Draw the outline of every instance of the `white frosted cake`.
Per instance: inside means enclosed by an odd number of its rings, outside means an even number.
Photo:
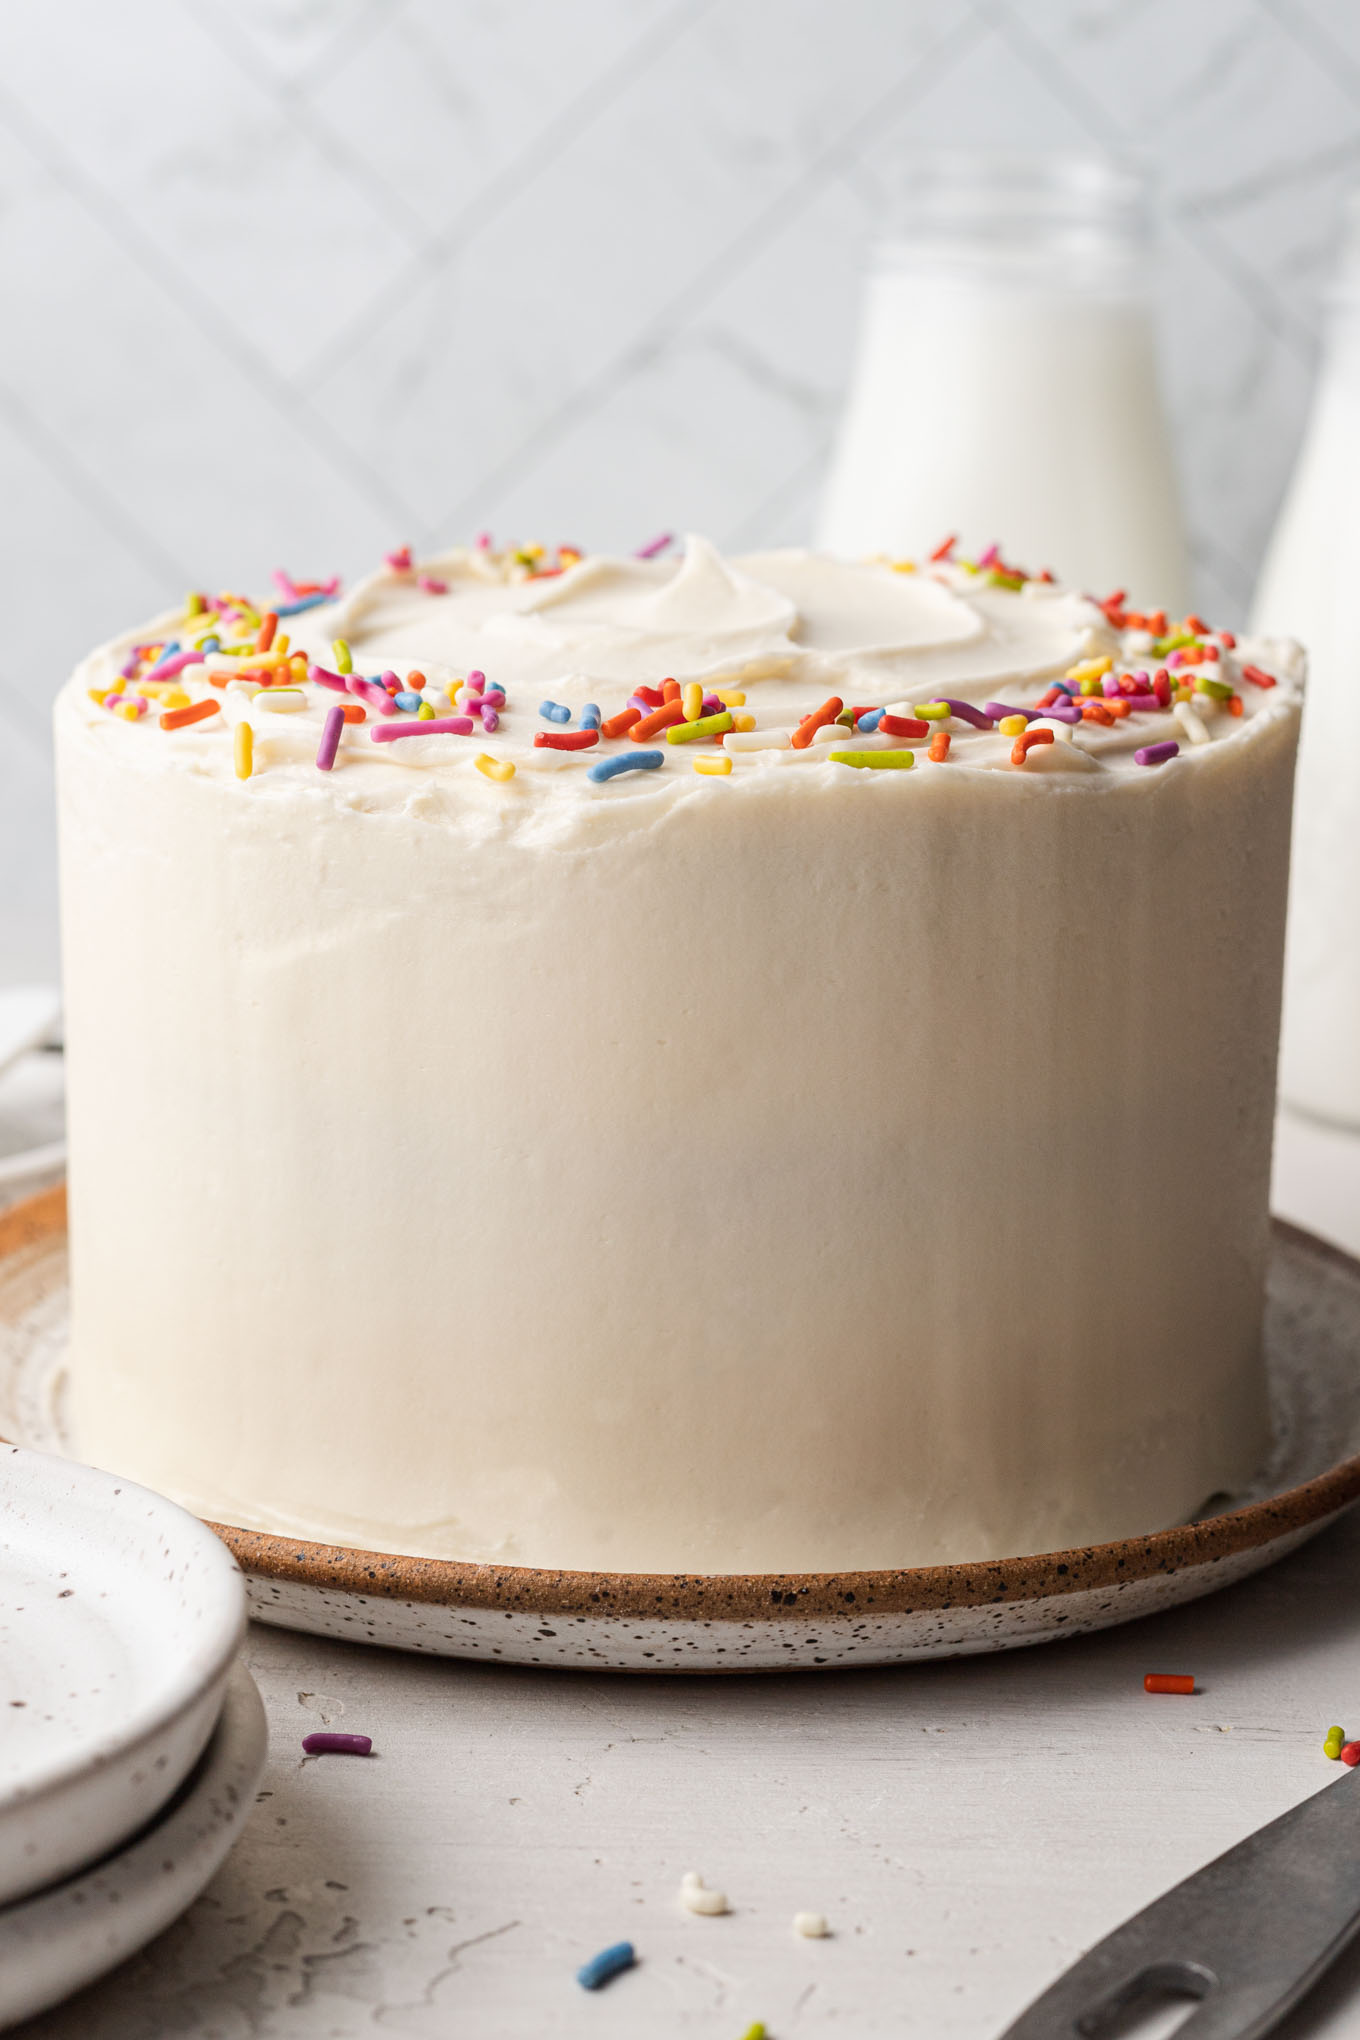
[[[695,538],[677,556],[618,558],[464,549],[416,567],[401,553],[350,594],[286,579],[274,607],[202,595],[91,656],[57,702],[70,1119],[74,1417],[82,1453],[226,1522],[381,1550],[556,1568],[744,1572],[885,1568],[1037,1552],[1163,1527],[1249,1479],[1269,1443],[1260,1341],[1281,956],[1300,653],[1094,602],[1000,561],[848,564],[793,550],[726,560]]]

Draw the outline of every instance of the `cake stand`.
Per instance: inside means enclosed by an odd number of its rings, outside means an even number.
[[[261,1621],[310,1633],[430,1654],[575,1669],[717,1672],[870,1666],[1015,1648],[1106,1627],[1188,1601],[1241,1579],[1295,1550],[1360,1497],[1360,1263],[1295,1227],[1274,1222],[1265,1334],[1275,1441],[1269,1462],[1250,1489],[1191,1522],[1112,1543],[1038,1555],[938,1567],[833,1574],[665,1575],[560,1572],[367,1552],[214,1524],[246,1574],[252,1616]],[[59,1186],[0,1214],[0,1436],[41,1450],[69,1451],[61,1408],[68,1306],[65,1199]]]

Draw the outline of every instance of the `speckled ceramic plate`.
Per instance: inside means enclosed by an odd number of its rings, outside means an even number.
[[[231,1674],[221,1715],[200,1761],[168,1807],[136,1837],[92,1869],[24,1901],[0,1909],[0,2026],[6,2027],[50,2007],[113,1969],[171,1924],[200,1893],[226,1857],[252,1811],[268,1751],[264,1707],[250,1674],[239,1663]]]
[[[377,1554],[214,1525],[244,1569],[256,1619],[304,1631],[433,1654],[572,1668],[704,1672],[870,1665],[1013,1648],[1105,1627],[1199,1596],[1246,1576],[1296,1549],[1360,1496],[1360,1264],[1309,1235],[1276,1221],[1265,1338],[1276,1444],[1253,1488],[1191,1523],[1106,1545],[954,1566],[839,1574],[701,1576],[569,1573]],[[0,1217],[0,1434],[52,1450],[63,1449],[59,1384],[66,1334],[65,1204],[60,1190],[44,1193]]]

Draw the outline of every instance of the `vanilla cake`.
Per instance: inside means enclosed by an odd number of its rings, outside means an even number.
[[[850,564],[792,549],[727,560],[694,537],[675,555],[602,558],[473,547],[418,565],[403,551],[349,593],[282,577],[274,606],[203,595],[93,654],[57,701],[74,1274],[71,1404],[80,1451],[221,1521],[374,1549],[553,1568],[732,1573],[887,1568],[1037,1552],[1153,1530],[1247,1481],[1269,1444],[1261,1333],[1271,1129],[1300,652],[1066,592],[999,559]]]

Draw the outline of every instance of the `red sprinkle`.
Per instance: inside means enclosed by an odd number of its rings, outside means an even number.
[[[930,733],[930,723],[923,719],[901,717],[885,713],[880,722],[879,731],[897,737],[923,737]]]
[[[932,563],[947,559],[957,542],[957,534],[952,534],[934,550],[927,556]]]
[[[639,684],[633,690],[637,697],[655,707],[663,706],[666,698],[660,690]]]
[[[1340,1752],[1340,1761],[1350,1767],[1360,1764],[1360,1742],[1352,1742],[1344,1744]]]
[[[580,751],[594,746],[599,742],[600,731],[595,729],[586,729],[577,731],[552,733],[540,731],[534,737],[534,747],[564,751]]]
[[[1153,678],[1153,690],[1159,703],[1164,707],[1170,705],[1172,689],[1169,677],[1165,669],[1159,669]]]
[[[1256,666],[1249,664],[1243,664],[1241,668],[1242,677],[1258,687],[1264,689],[1273,688],[1277,683],[1275,678]]]
[[[1193,1675],[1149,1674],[1144,1677],[1144,1690],[1150,1694],[1192,1695],[1195,1690],[1195,1679]]]

